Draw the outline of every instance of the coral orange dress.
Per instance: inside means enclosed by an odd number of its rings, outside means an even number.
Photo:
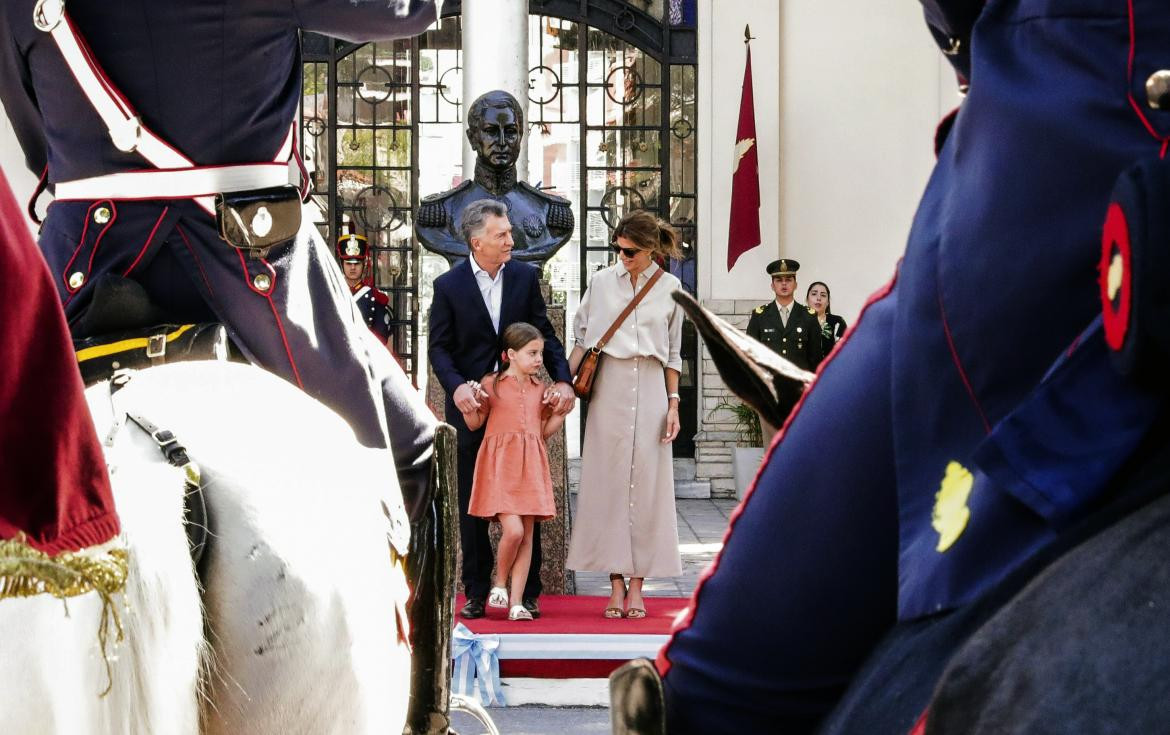
[[[469,515],[493,519],[500,513],[535,516],[538,521],[555,518],[556,512],[546,445],[542,435],[545,407],[541,400],[546,386],[534,377],[518,380],[503,373],[482,380],[489,409],[484,438],[477,459],[469,505]]]

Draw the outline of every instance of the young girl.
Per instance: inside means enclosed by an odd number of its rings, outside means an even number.
[[[487,605],[496,608],[509,607],[508,620],[532,620],[532,614],[522,606],[522,595],[530,567],[534,521],[555,518],[555,507],[545,439],[561,426],[564,420],[545,405],[546,387],[537,376],[541,368],[544,342],[540,332],[530,324],[519,322],[506,327],[501,337],[503,370],[484,377],[481,388],[488,394],[477,411],[462,414],[469,429],[475,430],[487,422],[487,429],[477,459],[469,508],[469,515],[500,521],[502,533],[497,552],[497,565]],[[510,595],[505,587],[510,573],[511,579]]]

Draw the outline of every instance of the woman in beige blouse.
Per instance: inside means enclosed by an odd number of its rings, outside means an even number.
[[[603,615],[610,618],[646,616],[641,584],[646,576],[680,576],[671,443],[679,433],[678,390],[683,313],[670,295],[681,283],[672,274],[664,273],[604,347],[588,408],[577,506],[567,563],[571,569],[610,572],[611,595]],[[615,227],[613,247],[619,262],[595,273],[577,309],[574,327],[575,345],[568,361],[574,374],[586,350],[596,344],[633,297],[659,268],[652,258],[679,257],[679,235],[674,228],[646,211],[631,211]]]

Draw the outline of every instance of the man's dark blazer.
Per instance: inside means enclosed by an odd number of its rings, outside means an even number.
[[[468,598],[483,600],[488,594],[493,564],[487,521],[467,515],[476,458],[484,432],[483,427],[476,431],[469,430],[452,397],[457,388],[469,380],[478,380],[495,368],[500,354],[499,337],[493,326],[469,260],[464,260],[434,281],[434,293],[429,319],[428,357],[434,372],[447,394],[445,409],[446,419],[457,429],[458,481],[460,516],[460,540],[463,553],[462,581]],[[544,336],[544,365],[555,382],[572,382],[563,346],[547,317],[545,304],[540,288],[538,267],[517,261],[510,261],[504,266],[500,313],[500,333],[510,324],[521,321],[533,324]],[[535,530],[532,563],[524,594],[524,598],[536,598],[541,588],[539,576],[542,557],[538,523]]]
[[[429,320],[428,355],[430,363],[447,395],[447,420],[458,428],[466,426],[452,399],[455,389],[469,380],[479,380],[494,369],[500,354],[499,336],[494,329],[469,260],[465,260],[434,280],[434,294]],[[540,291],[539,271],[535,266],[513,260],[503,266],[503,286],[500,311],[500,332],[512,323],[520,321],[532,324],[545,336],[544,364],[554,382],[572,382],[564,348],[547,317],[546,306]]]

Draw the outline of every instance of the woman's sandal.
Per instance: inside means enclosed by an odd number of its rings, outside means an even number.
[[[631,607],[625,610],[625,617],[632,619],[641,619],[646,617],[648,612],[643,608]]]
[[[513,621],[533,621],[533,615],[522,605],[513,605],[508,614],[508,620]]]
[[[509,605],[509,599],[507,590],[503,587],[492,587],[488,597],[487,604],[488,607],[506,609]]]
[[[618,619],[626,617],[626,614],[622,607],[614,606],[604,608],[603,617],[610,619]],[[621,580],[623,589],[623,598],[626,590],[623,575],[610,573],[610,581]]]

